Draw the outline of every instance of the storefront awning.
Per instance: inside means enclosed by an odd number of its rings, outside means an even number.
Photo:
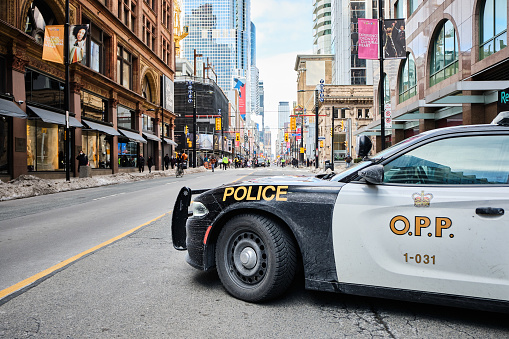
[[[31,106],[27,106],[29,110],[43,120],[44,122],[62,125],[66,125],[65,116],[66,115]],[[69,116],[69,126],[72,127],[84,127],[76,118]]]
[[[97,123],[84,120],[82,122],[91,129],[94,130],[96,130],[102,132],[106,134],[116,136],[121,135],[119,132],[112,127]]]
[[[160,138],[155,135],[148,133],[142,133],[144,137],[150,140],[158,142],[159,140],[160,142]]]
[[[23,118],[23,119],[27,117],[26,113],[19,108],[14,102],[8,100],[0,99],[0,115],[8,116],[13,117],[19,118]]]
[[[176,147],[178,146],[178,144],[172,140],[168,138],[164,138],[164,140],[166,143]]]
[[[118,131],[127,138],[137,142],[147,143],[147,141],[140,135],[139,134],[128,131],[121,129],[118,130]]]

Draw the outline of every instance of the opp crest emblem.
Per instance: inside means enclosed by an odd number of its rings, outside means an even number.
[[[430,193],[424,193],[424,191],[419,192],[421,193],[416,193],[412,194],[412,198],[414,201],[414,206],[417,207],[428,207],[430,206],[430,202],[433,197],[434,196]]]

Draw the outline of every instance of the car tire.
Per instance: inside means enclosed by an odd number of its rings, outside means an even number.
[[[246,214],[236,216],[228,221],[220,233],[216,247],[216,265],[219,277],[226,290],[233,296],[239,299],[250,302],[260,302],[272,299],[284,293],[294,279],[297,266],[297,253],[295,243],[288,231],[269,218],[257,215]]]

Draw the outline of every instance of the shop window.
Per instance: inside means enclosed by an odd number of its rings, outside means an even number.
[[[120,139],[118,143],[118,161],[119,167],[137,167],[138,155],[138,143],[136,142],[129,141],[125,139]]]
[[[432,49],[430,73],[430,87],[457,73],[459,69],[458,56],[459,52],[456,33],[453,25],[451,21],[446,21],[441,27],[433,42]]]
[[[123,106],[119,105],[117,107],[117,125],[119,128],[134,129],[135,129],[135,111]]]
[[[405,62],[404,60],[404,65],[401,70],[399,76],[399,101],[400,103],[416,95],[416,71],[415,62],[413,57],[411,53],[408,53]]]
[[[480,18],[481,18],[480,31],[480,59],[484,59],[494,53],[499,51],[507,46],[507,0],[486,0],[482,6]]]
[[[42,122],[41,120],[27,120],[27,163],[28,171],[54,171],[65,170],[64,153],[64,126]]]
[[[108,106],[108,101],[101,97],[85,91],[81,91],[81,101],[82,117],[88,118],[92,119],[106,122],[107,120],[108,114],[107,110]]]
[[[96,131],[82,131],[82,146],[83,152],[87,155],[89,162],[90,167],[95,168],[111,168],[111,144],[108,136],[104,134],[100,133]]]
[[[121,46],[117,46],[117,79],[118,83],[129,89],[132,89],[132,69],[133,71],[132,62],[132,55],[128,52]]]
[[[9,142],[9,123],[7,118],[3,116],[0,116],[0,174],[7,174],[9,171],[9,162],[8,150],[10,149]]]
[[[63,110],[65,109],[64,102],[64,83],[37,72],[33,70],[27,69],[25,73],[25,84],[26,98],[27,102],[32,102]]]
[[[54,25],[58,24],[55,16],[49,7],[44,0],[34,0],[31,4],[28,11],[25,23],[25,33],[32,36],[38,43],[42,45],[44,40],[44,36],[45,30],[46,25]]]

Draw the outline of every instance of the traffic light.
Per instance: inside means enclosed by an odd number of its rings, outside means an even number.
[[[285,133],[285,142],[288,142],[289,141],[288,134],[289,133]]]
[[[330,132],[331,138],[333,135],[333,129],[331,126]]]
[[[345,149],[348,150],[348,141],[344,141]]]
[[[186,125],[184,129],[184,132],[187,136],[188,132],[188,126]]]
[[[341,131],[344,131],[344,123],[343,119],[340,123],[341,129]]]
[[[239,142],[240,140],[240,133],[236,133],[236,141]]]

